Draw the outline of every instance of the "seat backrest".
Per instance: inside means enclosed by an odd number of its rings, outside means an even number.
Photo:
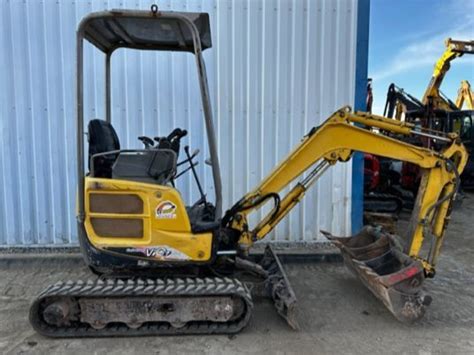
[[[89,122],[88,129],[89,155],[89,170],[91,170],[91,159],[93,155],[110,151],[119,150],[120,148],[120,142],[115,130],[111,124],[106,121],[98,119],[94,119]],[[111,177],[112,173],[112,166],[118,154],[111,154],[111,155],[100,157],[94,160],[94,176],[99,177]]]
[[[112,168],[112,178],[150,183],[162,185],[168,184],[176,173],[176,163],[177,159],[176,154],[172,149],[150,149],[149,150],[130,152],[123,152],[119,155]]]
[[[171,149],[157,149],[150,164],[148,168],[148,175],[152,177],[160,184],[165,184],[169,182],[176,173],[177,159],[177,155],[175,151]]]

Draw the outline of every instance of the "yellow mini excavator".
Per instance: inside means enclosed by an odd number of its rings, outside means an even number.
[[[395,236],[375,227],[366,227],[356,237],[340,238],[324,232],[340,249],[348,265],[399,320],[411,322],[422,317],[431,299],[423,289],[423,279],[434,276],[437,259],[467,154],[456,134],[443,134],[416,128],[410,124],[366,113],[354,112],[348,107],[340,108],[318,127],[313,127],[288,156],[279,163],[259,185],[240,199],[222,215],[221,182],[211,108],[202,51],[211,46],[209,18],[207,13],[160,12],[154,5],[150,11],[121,10],[93,13],[82,19],[77,32],[77,124],[78,228],[80,245],[87,265],[99,276],[87,281],[77,280],[59,282],[48,287],[34,300],[30,310],[30,323],[40,334],[53,337],[83,337],[184,334],[225,334],[238,332],[248,324],[253,307],[252,296],[256,289],[273,299],[277,310],[293,328],[297,327],[296,298],[278,258],[269,246],[262,256],[253,256],[248,252],[255,242],[264,238],[302,199],[306,191],[332,165],[349,161],[355,150],[414,163],[423,170],[423,178],[410,225],[405,236]],[[121,149],[117,135],[111,124],[110,57],[116,48],[183,51],[195,55],[215,190],[215,202],[210,202],[202,190],[195,169],[197,152],[190,153],[188,146],[184,148],[185,157],[178,163],[181,141],[188,132],[178,128],[161,138],[138,137],[145,144],[143,149]],[[85,39],[105,54],[106,74],[105,120],[94,119],[88,122],[88,171],[84,165],[83,44]],[[174,183],[183,172],[189,170],[194,176],[202,197],[195,203],[187,207]],[[377,133],[378,129],[401,136],[421,136],[444,142],[443,148],[438,151],[412,145],[393,137]],[[249,224],[249,214],[270,203],[270,211],[254,227]],[[299,179],[283,197],[282,192],[295,179]]]

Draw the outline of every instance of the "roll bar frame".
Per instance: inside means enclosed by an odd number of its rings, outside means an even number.
[[[84,120],[83,93],[84,87],[83,64],[83,43],[86,38],[86,31],[92,30],[91,24],[94,20],[101,19],[121,18],[142,19],[147,21],[164,19],[177,21],[180,25],[188,29],[192,37],[192,47],[177,46],[173,49],[170,45],[162,46],[157,44],[144,47],[128,42],[121,43],[112,47],[105,51],[90,41],[93,45],[105,54],[105,105],[106,121],[111,123],[111,58],[114,51],[119,48],[124,48],[146,50],[179,51],[187,51],[193,53],[195,57],[206,129],[209,147],[216,201],[216,220],[220,218],[222,213],[222,186],[215,133],[205,64],[202,54],[202,43],[200,33],[191,17],[183,13],[158,11],[156,5],[152,5],[151,11],[133,10],[113,10],[92,13],[83,18],[78,27],[76,35],[76,99],[77,151],[78,199],[78,221],[81,225],[85,218],[84,195],[85,189],[84,146]],[[209,21],[207,17],[207,27]],[[90,31],[87,36],[91,36]]]

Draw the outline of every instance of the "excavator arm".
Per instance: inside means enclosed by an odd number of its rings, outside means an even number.
[[[460,87],[458,91],[458,95],[456,101],[456,106],[461,110],[465,102],[466,105],[469,110],[474,110],[474,93],[471,89],[470,83],[466,80],[463,80]]]
[[[440,251],[453,200],[460,181],[459,177],[467,161],[467,152],[456,134],[433,134],[433,131],[422,130],[409,123],[361,112],[352,113],[350,107],[344,107],[333,114],[321,125],[312,129],[286,158],[253,190],[234,205],[223,218],[223,225],[235,231],[239,239],[237,244],[245,253],[254,242],[262,239],[300,202],[308,188],[316,181],[329,166],[349,160],[355,151],[373,154],[416,164],[422,169],[423,174],[412,217],[404,239],[390,234],[378,228],[366,227],[354,237],[335,237],[326,232],[320,231],[339,248],[346,264],[398,320],[412,322],[421,318],[432,299],[425,292],[422,286],[425,277],[434,277],[436,261]],[[412,145],[397,139],[400,136],[419,135],[446,142],[445,148],[440,152]],[[260,208],[270,200],[274,200],[274,207],[255,227],[249,228],[248,215]],[[283,309],[280,313],[287,319],[292,319],[291,302],[285,302],[285,297],[279,296]],[[305,173],[308,173],[281,199],[279,193],[293,181]],[[291,287],[282,287],[279,294],[292,294]],[[432,244],[427,252],[425,247],[427,238]],[[390,133],[391,136],[375,132],[376,130]]]
[[[446,41],[446,49],[435,65],[431,79],[425,92],[422,101],[424,105],[430,104],[435,109],[441,109],[449,111],[456,110],[457,106],[445,99],[441,96],[440,89],[441,85],[446,74],[450,67],[451,62],[455,59],[460,57],[467,53],[470,54],[474,54],[474,41],[467,41],[453,40],[449,37]]]
[[[402,117],[402,114],[408,111],[419,110],[423,110],[423,104],[417,99],[408,93],[404,91],[404,89],[397,87],[393,82],[389,87],[387,93],[387,97],[384,110],[384,116],[390,118],[394,118],[400,121]]]
[[[413,258],[420,259],[427,274],[433,274],[436,261],[441,246],[452,199],[458,185],[459,176],[467,162],[467,153],[455,134],[433,136],[432,134],[415,129],[413,124],[402,122],[371,114],[358,112],[352,113],[350,107],[344,107],[336,112],[321,125],[312,129],[286,158],[252,191],[246,195],[227,212],[225,218],[231,226],[241,232],[240,245],[243,249],[248,249],[254,242],[263,238],[281,221],[302,198],[307,190],[322,174],[331,165],[349,160],[354,152],[358,151],[412,163],[423,169],[424,175],[410,226],[408,230],[406,253]],[[412,145],[392,137],[374,132],[373,128],[401,136],[415,135],[432,136],[447,143],[447,148],[440,152]],[[271,199],[275,201],[274,208],[250,231],[247,221],[247,216]],[[429,235],[433,236],[435,243],[429,258],[421,258],[420,253],[424,239]],[[284,197],[280,199],[279,192],[308,170],[307,175],[292,188]]]

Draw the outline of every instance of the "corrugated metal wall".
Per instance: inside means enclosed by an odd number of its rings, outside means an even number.
[[[162,10],[210,12],[213,48],[205,52],[214,116],[216,121],[224,189],[224,208],[228,207],[263,178],[271,169],[311,127],[320,123],[339,106],[353,103],[355,69],[357,0],[322,1],[263,1],[178,0],[158,2]],[[75,204],[75,29],[81,18],[91,11],[116,8],[149,8],[149,1],[37,1],[3,0],[0,5],[0,245],[56,245],[76,243]],[[201,149],[199,171],[210,194],[212,186],[211,171],[202,161],[207,156],[194,59],[189,54],[137,52],[120,50],[112,58],[112,119],[124,147],[140,147],[137,136],[144,134],[151,136],[164,135],[177,126],[192,131],[186,142],[193,148]],[[310,241],[318,239],[318,229],[332,230],[337,233],[350,232],[351,164],[341,164],[330,169],[325,176],[307,195],[304,201],[279,226],[272,236],[273,240]],[[102,55],[87,44],[85,48],[85,118],[104,117],[104,72]],[[197,191],[189,173],[179,184],[186,202],[197,200]]]

